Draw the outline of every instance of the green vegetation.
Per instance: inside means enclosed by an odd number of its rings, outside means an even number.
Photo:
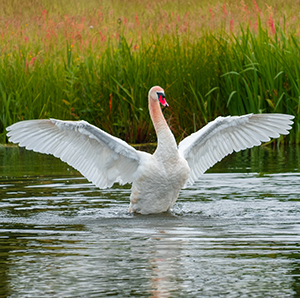
[[[154,85],[161,85],[165,90],[170,108],[163,111],[175,135],[179,139],[199,128],[219,115],[271,112],[289,113],[296,116],[293,129],[285,142],[300,143],[300,64],[299,25],[296,21],[299,13],[300,1],[270,1],[270,6],[258,1],[232,1],[228,3],[213,1],[204,5],[201,1],[138,1],[73,1],[24,1],[21,6],[19,1],[0,0],[5,8],[0,19],[0,37],[2,48],[0,52],[0,142],[6,143],[5,128],[16,121],[36,118],[83,119],[131,143],[156,142],[155,134],[148,114],[147,101],[148,90]]]

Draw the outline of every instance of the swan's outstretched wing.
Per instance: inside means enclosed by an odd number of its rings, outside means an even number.
[[[260,145],[262,142],[266,142],[273,138],[278,138],[280,134],[287,135],[292,124],[294,116],[282,114],[247,114],[249,115],[237,116],[219,117],[205,126],[203,128],[187,137],[179,143],[179,150],[186,159],[190,167],[190,175],[186,184],[193,184],[195,180],[209,168],[226,156],[234,151],[238,151]]]
[[[8,132],[9,141],[16,143],[27,149],[42,153],[51,154],[72,166],[79,171],[90,181],[100,188],[106,188],[111,186],[116,182],[123,184],[133,182],[133,175],[138,168],[140,157],[140,152],[136,150],[125,142],[84,121],[64,121],[51,119],[49,120],[29,120],[16,123],[7,128]]]

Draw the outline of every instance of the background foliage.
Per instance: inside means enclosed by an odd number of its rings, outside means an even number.
[[[101,1],[97,0],[85,1],[48,0],[40,1],[28,0],[24,1],[0,0],[3,10],[0,15],[0,142],[6,143],[5,128],[16,121],[38,118],[83,119],[131,143],[156,142],[156,137],[148,114],[147,101],[148,90],[154,85],[161,85],[165,90],[170,109],[163,111],[178,140],[196,130],[219,115],[271,112],[289,113],[296,117],[292,132],[284,141],[300,143],[299,116],[300,99],[299,24],[298,17],[300,10],[299,1],[208,1],[157,1],[133,0]]]

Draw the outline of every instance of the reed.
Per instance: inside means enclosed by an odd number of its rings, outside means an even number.
[[[78,1],[73,5],[66,1],[24,1],[22,8],[17,1],[2,1],[5,5],[5,17],[0,19],[0,37],[3,47],[0,53],[0,142],[6,143],[5,128],[16,121],[35,118],[84,119],[131,143],[155,142],[155,134],[148,114],[147,93],[151,86],[160,85],[165,88],[170,108],[164,111],[167,119],[178,140],[220,115],[271,112],[289,113],[296,116],[294,127],[286,142],[300,143],[299,115],[300,95],[299,29],[294,16],[298,2],[272,2],[273,7],[260,4],[254,0],[248,3],[232,1],[227,4],[217,1],[205,4],[191,1],[153,1],[150,6],[147,1],[106,1],[101,8],[96,1]],[[278,5],[282,5],[279,13]]]

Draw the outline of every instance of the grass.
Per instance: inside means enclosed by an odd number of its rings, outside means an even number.
[[[299,1],[270,1],[270,5],[257,1],[242,1],[198,3],[204,1],[136,1],[103,1],[100,6],[97,1],[24,1],[0,0],[5,8],[4,14],[0,19],[0,39],[3,46],[0,55],[0,142],[6,143],[5,128],[16,121],[35,118],[84,119],[131,143],[142,143],[155,142],[156,138],[148,113],[147,102],[147,91],[154,85],[161,85],[165,90],[170,108],[164,112],[174,134],[180,139],[220,115],[271,112],[290,113],[296,117],[293,129],[286,142],[300,143],[299,115],[300,99],[299,24],[297,20]]]

